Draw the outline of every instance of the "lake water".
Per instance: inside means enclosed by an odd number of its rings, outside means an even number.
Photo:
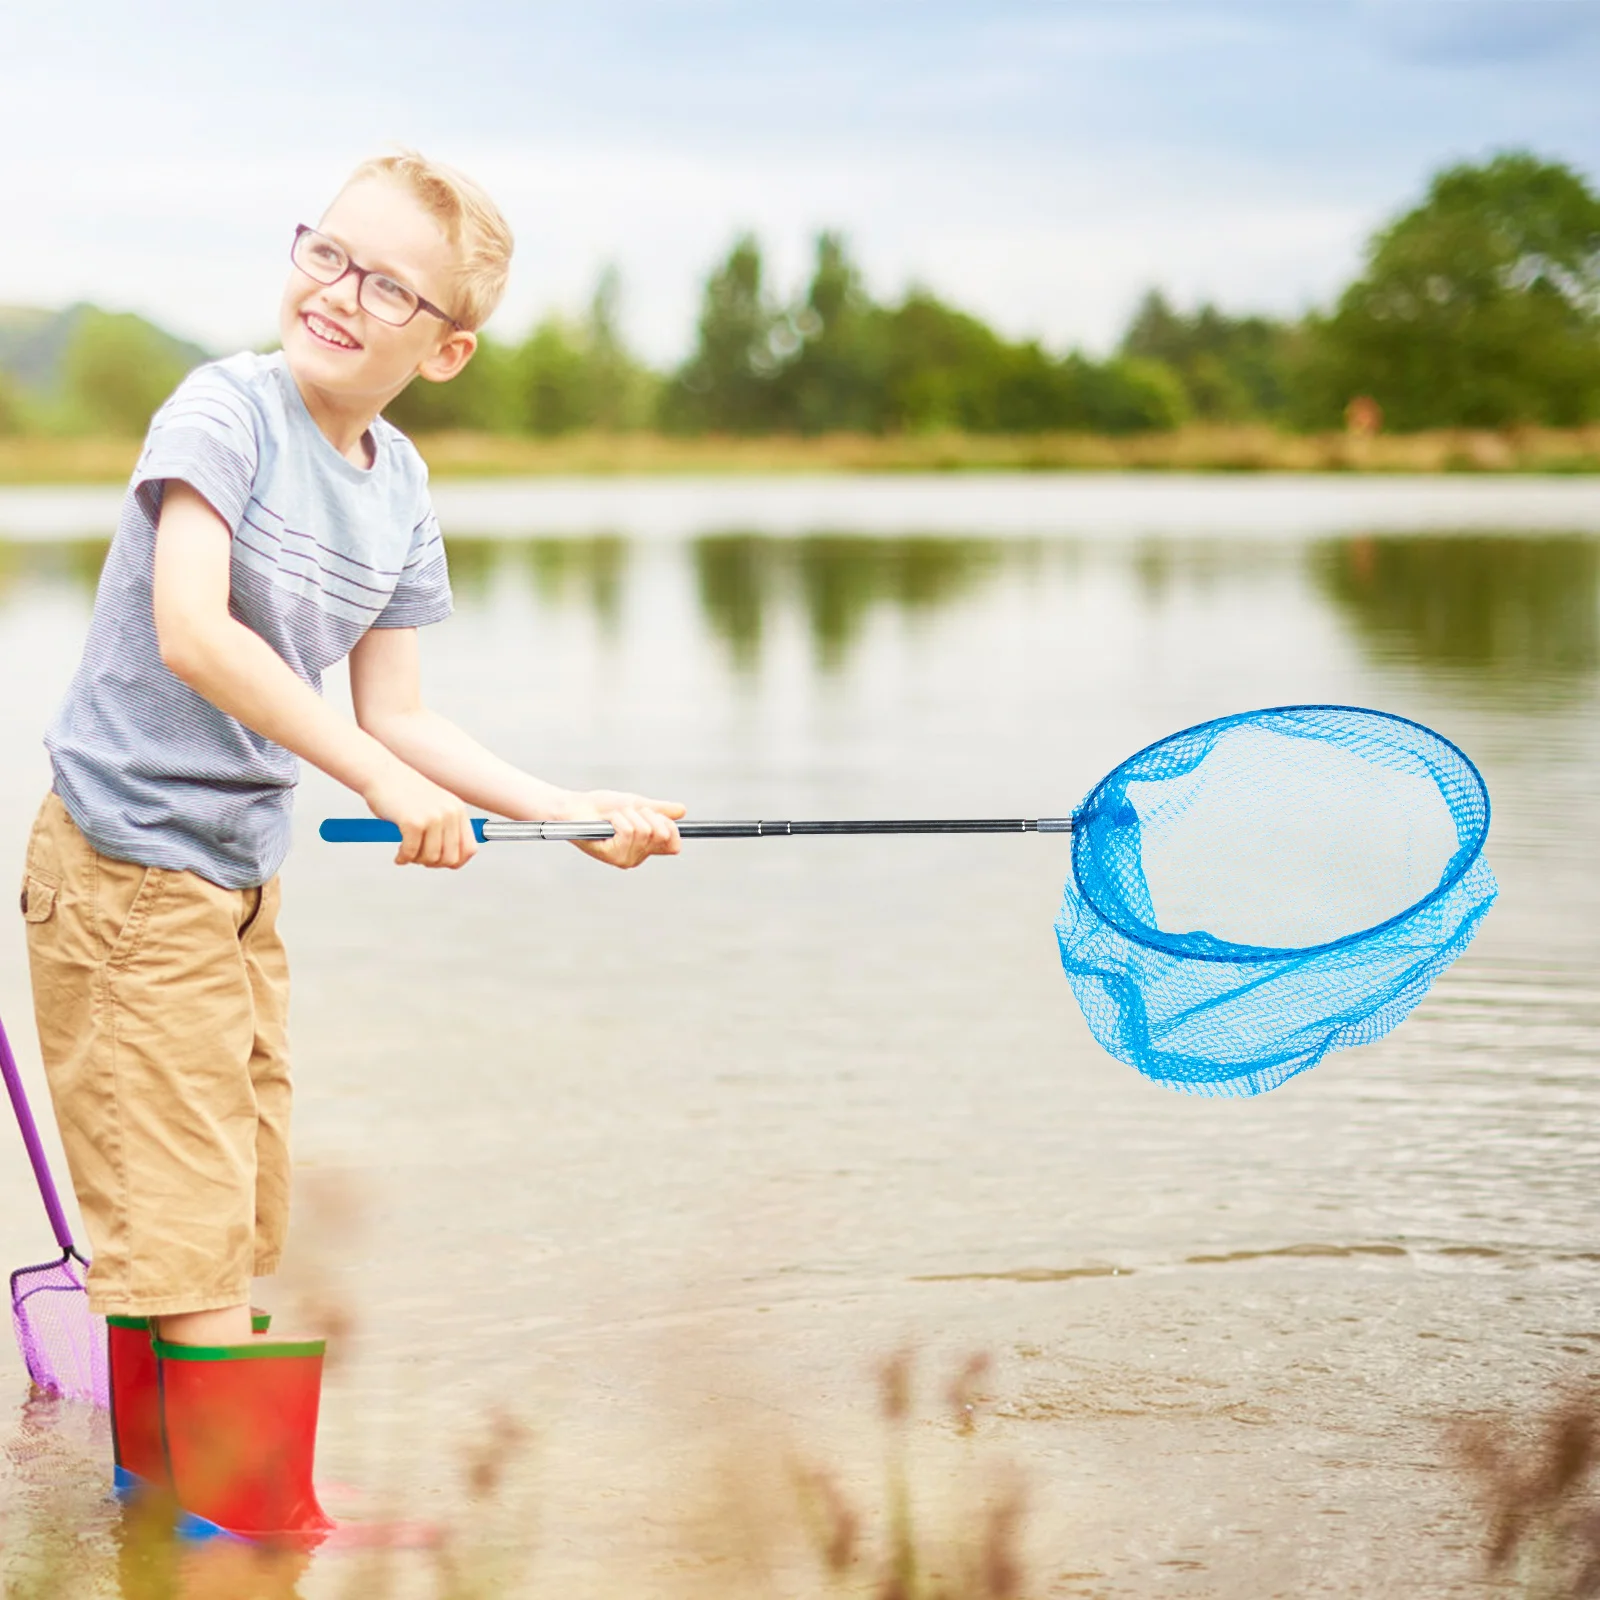
[[[1600,490],[1586,483],[1062,479],[443,486],[458,612],[424,637],[429,699],[505,755],[558,782],[636,787],[687,801],[698,816],[1047,815],[1069,811],[1106,768],[1164,731],[1252,705],[1331,700],[1384,707],[1438,727],[1481,764],[1496,805],[1489,854],[1503,893],[1475,943],[1398,1032],[1253,1101],[1195,1101],[1153,1087],[1097,1050],[1060,972],[1052,929],[1068,842],[1052,836],[705,842],[632,875],[609,872],[561,845],[494,845],[462,875],[394,871],[382,849],[320,845],[317,821],[361,809],[315,772],[303,781],[284,912],[294,959],[301,1217],[294,1269],[265,1298],[287,1318],[331,1304],[354,1319],[326,1399],[321,1466],[492,1545],[531,1528],[530,1584],[567,1595],[760,1593],[749,1563],[771,1558],[771,1592],[818,1592],[779,1535],[793,1496],[771,1458],[827,1462],[864,1506],[880,1493],[876,1363],[913,1347],[922,1395],[907,1443],[923,1533],[951,1539],[1009,1463],[1026,1483],[1033,1595],[1467,1595],[1481,1592],[1480,1515],[1447,1438],[1456,1418],[1540,1412],[1565,1382],[1600,1376],[1600,798]],[[15,862],[48,774],[38,736],[75,663],[92,595],[106,495],[0,494],[0,833]],[[0,1353],[0,1571],[30,1519],[80,1518],[83,1570],[113,1578],[115,1517],[83,1465],[107,1446],[79,1409],[30,1403],[15,1350]],[[17,1143],[0,1132],[0,1265],[43,1259],[50,1240]],[[503,1409],[529,1430],[497,1511],[467,1509],[461,1451]],[[40,1100],[19,918],[0,923],[0,1007]],[[948,1375],[974,1351],[992,1357],[978,1429],[961,1437],[939,1399]],[[341,1594],[351,1568],[319,1559],[303,1594]]]

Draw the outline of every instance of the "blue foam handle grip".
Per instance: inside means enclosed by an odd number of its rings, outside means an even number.
[[[403,840],[400,828],[394,823],[372,818],[329,818],[320,823],[319,835],[325,842],[344,843],[399,843]],[[483,818],[472,818],[472,826],[475,838],[480,843],[485,842]]]

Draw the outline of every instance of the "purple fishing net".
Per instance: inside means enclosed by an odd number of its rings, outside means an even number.
[[[32,1381],[45,1393],[104,1406],[109,1404],[105,1321],[90,1312],[81,1261],[70,1250],[53,1262],[17,1269],[11,1276],[12,1313],[17,1340]]]

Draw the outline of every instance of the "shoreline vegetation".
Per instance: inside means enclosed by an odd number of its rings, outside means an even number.
[[[1361,271],[1330,307],[1290,317],[1175,305],[1150,288],[1112,350],[1056,349],[999,329],[914,282],[888,300],[873,291],[842,233],[820,232],[808,281],[775,284],[759,238],[744,234],[707,275],[687,357],[669,366],[648,361],[625,338],[620,277],[605,269],[583,313],[549,313],[521,338],[484,330],[472,360],[449,384],[413,383],[392,399],[385,416],[421,443],[441,476],[1005,470],[1496,472],[1600,472],[1600,195],[1576,169],[1515,151],[1436,173],[1419,202],[1372,234]],[[0,306],[0,482],[111,481],[126,473],[133,438],[206,352],[137,315],[82,303],[59,310]]]
[[[1072,433],[1001,434],[942,431],[881,435],[858,433],[681,436],[648,431],[568,433],[552,437],[522,437],[464,431],[417,434],[415,441],[435,478],[790,475],[969,472],[1116,472],[1448,474],[1600,474],[1600,424],[1574,428],[1440,429],[1405,434],[1289,433],[1258,424],[1190,424],[1171,431],[1132,435]],[[0,486],[110,485],[127,480],[141,445],[133,437],[0,437]]]

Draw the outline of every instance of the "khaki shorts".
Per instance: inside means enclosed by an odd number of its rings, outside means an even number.
[[[280,891],[276,877],[259,889],[226,890],[191,872],[143,866],[102,856],[89,845],[53,792],[40,809],[28,846],[23,905],[41,1051],[67,1160],[92,1252],[90,1307],[101,1314],[162,1315],[247,1304],[252,1275],[275,1271],[287,1226],[290,1176],[288,1141],[291,1083],[287,1046],[288,968],[276,925]]]

